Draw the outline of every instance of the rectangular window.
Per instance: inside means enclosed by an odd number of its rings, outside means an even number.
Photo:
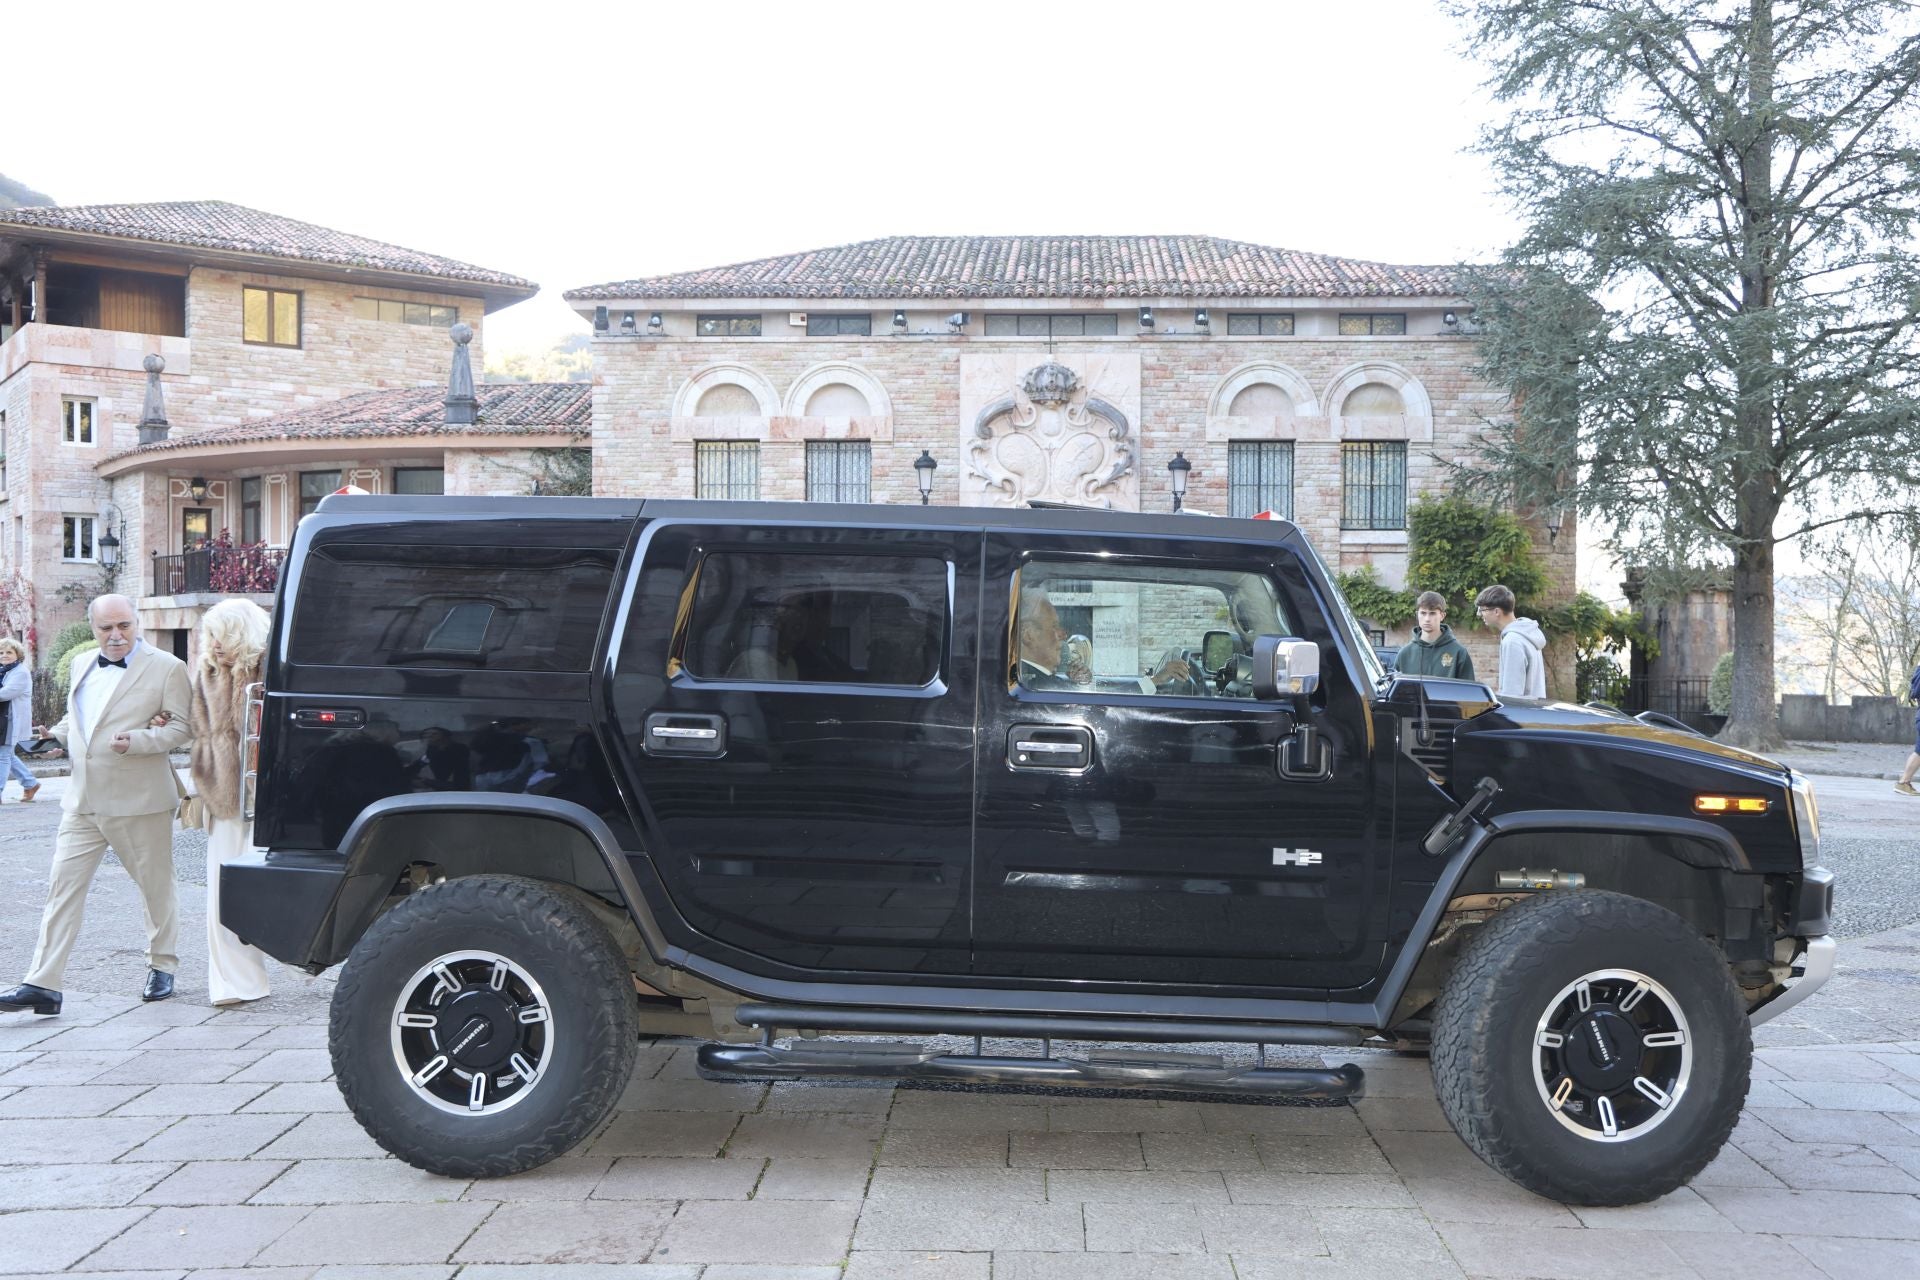
[[[1339,319],[1339,333],[1343,336],[1397,336],[1406,334],[1406,315],[1402,313],[1350,313],[1341,315]]]
[[[1237,441],[1229,443],[1229,516],[1246,518],[1271,510],[1281,518],[1291,520],[1293,515],[1292,492],[1294,448],[1292,441]]]
[[[700,336],[762,337],[762,317],[758,315],[698,315],[696,323],[696,332]]]
[[[448,329],[459,320],[458,308],[451,306],[356,296],[352,301],[354,318],[359,319]]]
[[[1358,530],[1401,530],[1406,524],[1407,444],[1402,441],[1347,443],[1342,445],[1342,528]]]
[[[806,497],[810,502],[867,503],[871,501],[871,444],[867,441],[808,441],[806,445]]]
[[[300,501],[299,514],[303,517],[314,512],[322,499],[342,486],[340,471],[307,472],[300,474]]]
[[[695,497],[703,499],[734,500],[757,500],[759,496],[759,444],[754,441],[696,441]]]
[[[1232,336],[1289,336],[1295,334],[1294,313],[1229,313],[1227,335]]]
[[[97,558],[95,542],[95,532],[96,516],[63,516],[63,560],[70,562],[95,562]]]
[[[242,544],[250,545],[263,542],[262,500],[263,480],[257,476],[240,480],[241,502],[240,539]]]
[[[580,672],[588,669],[611,582],[616,552],[523,547],[324,545],[305,560],[289,654],[294,663],[334,666],[351,654],[356,665]]]
[[[986,337],[1018,337],[1063,338],[1118,336],[1118,314],[1114,312],[1094,312],[1090,313],[1012,313],[988,314],[986,318]]]
[[[251,344],[296,348],[300,346],[301,296],[299,292],[248,286],[243,286],[243,340]]]
[[[1256,635],[1295,635],[1271,581],[1261,574],[1199,566],[1135,565],[1034,560],[1019,571],[1013,646],[1008,656],[1009,681],[1027,689],[1072,692],[1095,698],[1119,695],[1207,696],[1252,699],[1251,682],[1231,677],[1235,657],[1250,656]]]
[[[443,468],[395,468],[393,475],[393,493],[397,495],[441,495],[445,493],[444,480],[445,473]]]
[[[96,443],[97,403],[92,399],[67,398],[62,401],[63,423],[63,441],[71,445],[90,446]]]
[[[940,669],[948,631],[949,564],[943,559],[911,556],[717,552],[701,561],[689,624],[678,650],[688,673],[706,679],[926,686]]]
[[[806,326],[808,336],[871,336],[871,314],[820,313],[809,313]]]

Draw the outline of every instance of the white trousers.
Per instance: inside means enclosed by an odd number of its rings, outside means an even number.
[[[244,819],[226,819],[212,818],[206,858],[209,998],[216,1005],[259,999],[270,993],[265,953],[245,943],[219,922],[220,864],[252,850],[250,824]]]

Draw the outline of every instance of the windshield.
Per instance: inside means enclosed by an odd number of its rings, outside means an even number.
[[[1387,673],[1368,640],[1368,635],[1338,586],[1337,581],[1311,544],[1302,537],[1300,544],[1319,569],[1330,589],[1332,597],[1337,606],[1337,616],[1334,622],[1336,631],[1344,629],[1344,636],[1348,649],[1356,654],[1369,682],[1377,686],[1386,679]]]

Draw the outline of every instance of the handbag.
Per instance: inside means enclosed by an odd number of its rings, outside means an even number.
[[[183,771],[171,770],[179,799],[177,818],[182,830],[208,829],[210,815],[202,799],[198,795],[189,772],[183,777]]]

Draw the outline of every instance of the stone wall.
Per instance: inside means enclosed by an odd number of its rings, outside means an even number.
[[[1780,703],[1781,730],[1786,737],[1793,740],[1913,743],[1915,733],[1914,710],[1892,697],[1854,697],[1849,704],[1829,704],[1824,695],[1784,695]]]

